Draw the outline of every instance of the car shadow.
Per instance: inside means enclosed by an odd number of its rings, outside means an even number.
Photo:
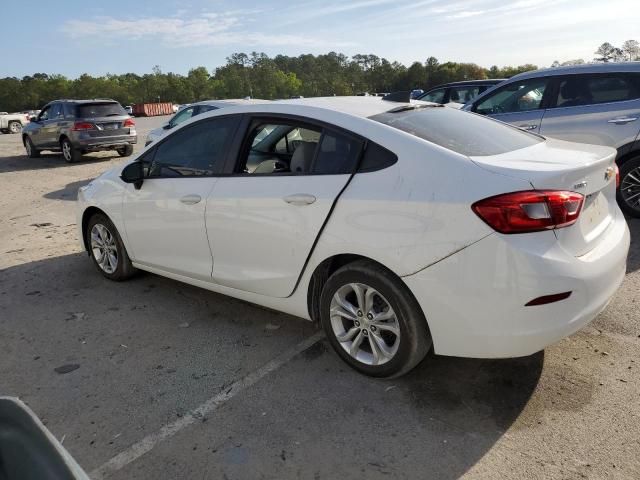
[[[64,188],[47,193],[43,195],[44,198],[58,200],[62,200],[73,201],[77,200],[78,189],[83,186],[88,184],[93,179],[87,179],[68,183]]]
[[[96,448],[84,438],[99,414],[97,398],[110,397],[111,391],[136,386],[126,394],[129,408],[122,416],[100,401],[107,417],[99,419],[108,441],[134,415],[153,418],[152,428],[173,409],[191,408],[234,379],[246,368],[255,369],[278,353],[260,350],[271,342],[298,343],[300,335],[307,336],[315,331],[314,324],[151,274],[139,275],[124,284],[103,279],[83,252],[32,261],[5,268],[0,283],[0,307],[9,336],[0,340],[0,350],[4,351],[0,365],[16,395],[24,396],[45,415],[54,432],[77,432],[78,437],[68,434],[71,452],[82,465],[95,463]],[[259,425],[252,425],[244,415],[237,415],[235,431],[247,429],[247,443],[273,435],[277,438],[291,434],[291,417],[316,441],[299,459],[303,472],[314,466],[316,452],[338,452],[345,441],[358,441],[358,448],[363,449],[361,462],[343,468],[365,468],[376,479],[386,472],[410,479],[415,472],[404,461],[411,455],[413,467],[430,465],[431,478],[457,479],[487,453],[517,419],[535,391],[543,369],[544,353],[509,360],[475,360],[429,355],[415,370],[398,379],[381,381],[360,375],[346,367],[324,340],[310,347],[280,372],[256,386],[267,398],[248,396],[246,401],[273,405],[272,415],[282,415],[282,432],[277,423],[266,425],[263,437]],[[80,364],[81,377],[60,378],[47,372],[62,363]],[[134,443],[143,434],[134,428],[122,442]],[[107,441],[102,439],[100,459],[111,455]],[[238,358],[224,352],[225,347],[241,351]],[[170,374],[165,373],[165,363],[178,363]],[[72,382],[73,388],[60,389],[57,382]],[[51,407],[50,393],[55,391],[56,407]],[[69,412],[83,412],[71,422]],[[167,392],[160,401],[153,392]],[[20,263],[21,252],[10,258]],[[147,396],[155,395],[151,408]],[[209,377],[200,377],[216,366]],[[264,407],[250,404],[252,410]]]
[[[107,162],[116,158],[120,158],[118,154],[110,155],[102,155],[98,156],[94,154],[83,155],[81,161],[70,164],[65,161],[60,154],[52,153],[43,153],[39,158],[30,158],[25,155],[13,156],[4,157],[0,158],[0,173],[4,173],[47,169],[68,167],[78,165],[101,162]]]
[[[640,269],[640,219],[627,217],[627,222],[630,230],[631,238],[631,243],[627,263],[627,273],[630,273]]]

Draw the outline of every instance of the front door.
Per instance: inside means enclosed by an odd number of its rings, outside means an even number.
[[[213,261],[205,227],[205,215],[208,198],[217,180],[215,176],[219,172],[226,157],[227,148],[235,132],[238,119],[230,115],[201,121],[177,130],[162,140],[140,160],[144,162],[146,177],[140,189],[136,189],[134,185],[128,185],[123,205],[123,215],[130,256],[134,262],[180,275],[210,281]]]
[[[219,178],[207,203],[206,222],[209,239],[214,256],[213,279],[217,284],[274,297],[286,297],[292,293],[314,244],[338,196],[349,180],[355,168],[362,146],[361,141],[347,134],[321,128],[294,120],[278,119],[253,119],[248,128],[246,137],[233,175]]]
[[[544,77],[512,82],[496,90],[492,93],[482,98],[473,106],[472,111],[489,116],[498,120],[509,123],[523,130],[539,134],[542,119],[544,115],[545,95],[550,78]]]

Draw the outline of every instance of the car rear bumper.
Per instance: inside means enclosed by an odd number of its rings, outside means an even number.
[[[436,354],[483,358],[504,358],[530,355],[573,333],[595,318],[607,305],[624,278],[631,234],[620,210],[607,230],[606,235],[597,247],[581,257],[574,257],[562,248],[552,231],[521,235],[507,235],[493,234],[457,253],[416,274],[403,278],[421,305],[429,324]],[[537,297],[571,291],[569,298],[549,304],[536,306],[524,306]]]
[[[137,144],[137,134],[134,132],[133,134],[123,135],[92,137],[85,133],[72,136],[71,140],[74,147],[89,151],[107,150],[129,145]]]

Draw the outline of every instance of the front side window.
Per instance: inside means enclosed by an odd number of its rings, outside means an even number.
[[[172,177],[213,175],[219,171],[225,158],[227,146],[233,135],[237,122],[236,117],[227,116],[206,120],[184,128],[169,136],[157,146],[148,173],[150,177]]]
[[[640,98],[640,78],[631,75],[619,74],[614,74],[590,75],[580,75],[570,76],[561,80],[556,103],[556,107],[569,107],[622,101]]]
[[[48,120],[51,112],[51,106],[46,106],[40,113],[38,119],[39,121],[43,121]]]
[[[172,128],[184,122],[192,117],[195,109],[193,106],[185,108],[179,112],[170,120],[169,124],[171,128]]]
[[[513,82],[497,90],[480,101],[476,106],[474,111],[481,114],[494,114],[524,112],[539,109],[541,106],[544,93],[548,83],[548,78],[537,78]]]
[[[438,89],[427,93],[418,99],[419,100],[436,103],[443,103],[446,91],[443,87],[442,89]]]

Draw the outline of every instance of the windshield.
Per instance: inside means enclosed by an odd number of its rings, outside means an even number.
[[[371,119],[404,131],[458,153],[469,156],[482,156],[495,155],[527,147],[545,140],[541,137],[527,133],[497,121],[478,115],[446,107],[433,107],[393,112],[387,112],[370,117]]]
[[[80,118],[104,117],[113,116],[125,116],[128,114],[118,102],[109,102],[107,103],[103,102],[101,103],[89,103],[79,104],[77,107],[77,116]]]

